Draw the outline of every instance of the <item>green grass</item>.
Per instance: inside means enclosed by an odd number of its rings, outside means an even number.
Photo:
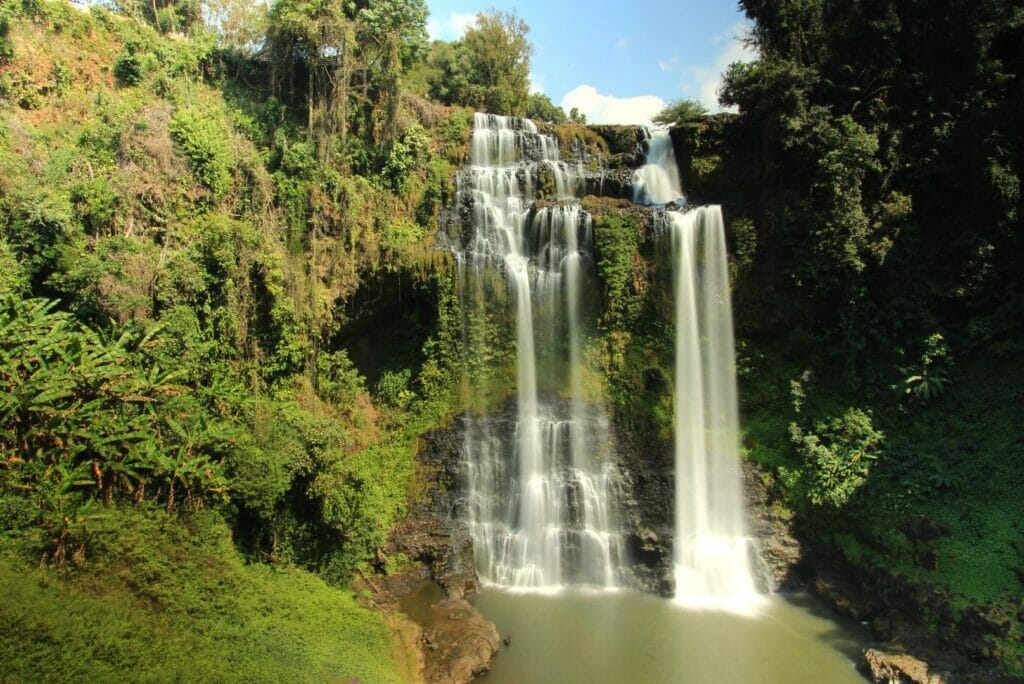
[[[53,570],[39,570],[11,539],[4,541],[0,567],[3,600],[0,604],[0,666],[4,681],[290,681],[334,681],[401,682],[393,657],[394,642],[380,615],[359,606],[350,592],[331,587],[307,572],[245,563],[232,546],[227,527],[215,513],[200,512],[181,523],[158,512],[111,510],[110,531],[94,542],[85,567],[62,576]]]

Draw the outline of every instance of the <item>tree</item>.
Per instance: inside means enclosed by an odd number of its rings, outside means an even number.
[[[463,41],[472,55],[475,79],[478,89],[475,95],[490,112],[518,115],[525,114],[529,93],[530,59],[534,50],[526,37],[530,29],[524,21],[512,13],[492,10],[477,15],[476,24],[466,32]]]
[[[428,93],[434,99],[446,105],[470,105],[469,91],[473,78],[472,55],[462,41],[449,42],[441,41],[433,41],[427,62],[430,72],[427,77]]]
[[[316,141],[319,158],[327,162],[336,141],[344,148],[350,125],[350,96],[362,110],[366,136],[379,143],[392,139],[400,95],[398,86],[401,75],[426,54],[426,7],[423,0],[396,0],[372,2],[339,2],[335,0],[278,0],[270,12],[267,35],[267,46],[271,62],[271,80],[275,95],[287,102],[305,101],[308,119],[307,126]]]
[[[585,114],[581,113],[577,107],[570,108],[569,117],[569,121],[574,123],[585,124],[587,123],[587,119]]]
[[[259,49],[267,30],[268,7],[265,3],[246,0],[203,0],[203,13],[209,29],[216,35],[218,46],[250,56]]]
[[[534,93],[529,96],[527,104],[526,116],[532,119],[536,119],[552,123],[564,123],[568,120],[563,109],[552,102],[548,96],[542,93]]]
[[[364,93],[363,102],[368,106],[372,103],[373,137],[376,143],[391,140],[395,134],[395,125],[400,97],[399,88],[400,76],[425,58],[427,50],[426,20],[428,12],[424,0],[374,0],[355,3],[358,8],[356,15],[356,36],[360,58],[365,70],[363,81]],[[377,90],[375,98],[370,96],[369,88]]]
[[[530,103],[529,84],[530,59],[533,49],[526,37],[529,29],[526,23],[512,13],[491,10],[477,15],[475,25],[468,30],[462,40],[449,44],[435,43],[431,52],[430,63],[435,71],[428,80],[431,96],[448,105],[466,105],[496,113],[525,116]]]
[[[355,39],[353,22],[345,13],[342,4],[326,0],[278,0],[270,12],[267,36],[267,45],[271,62],[271,84],[275,95],[285,101],[305,100],[307,111],[307,126],[316,139],[319,156],[326,161],[330,156],[331,144],[336,137],[344,144],[348,128],[348,90],[353,69],[352,52]],[[303,74],[308,82],[303,83]]]
[[[203,8],[198,0],[113,0],[113,5],[121,13],[146,21],[164,33],[188,33],[193,26],[200,25],[203,13]]]
[[[654,117],[652,121],[656,124],[670,128],[681,127],[698,127],[708,114],[707,109],[697,101],[684,99],[674,101]]]

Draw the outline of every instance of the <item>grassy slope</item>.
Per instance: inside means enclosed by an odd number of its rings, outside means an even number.
[[[4,599],[0,604],[0,665],[6,681],[111,681],[129,676],[136,681],[345,681],[354,677],[373,682],[402,681],[393,659],[393,637],[380,615],[359,606],[351,593],[329,586],[308,573],[244,563],[231,544],[229,529],[213,512],[200,512],[181,522],[161,514],[111,509],[110,532],[97,544],[84,568],[62,578],[53,570],[36,570],[8,539],[0,566],[0,586],[4,586]]]

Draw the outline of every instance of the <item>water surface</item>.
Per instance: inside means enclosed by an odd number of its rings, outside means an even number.
[[[491,671],[479,681],[489,684],[656,683],[714,684],[787,683],[863,684],[865,680],[856,672],[854,660],[859,654],[864,635],[857,625],[840,623],[823,613],[817,603],[806,596],[769,597],[758,618],[746,618],[727,613],[684,610],[664,599],[631,592],[570,592],[549,596],[486,589],[475,603],[484,616],[495,622],[500,633],[512,641],[493,659]]]

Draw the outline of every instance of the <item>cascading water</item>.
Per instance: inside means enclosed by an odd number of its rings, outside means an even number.
[[[734,344],[725,239],[721,207],[711,206],[681,211],[666,211],[663,218],[670,232],[673,258],[676,339],[675,348],[674,452],[676,469],[674,567],[676,591],[675,600],[682,605],[751,612],[760,602],[751,571],[749,541],[745,534],[743,499],[741,495],[738,450],[738,419]],[[637,172],[636,200],[652,204],[662,204],[682,198],[676,162],[669,136],[656,133],[650,140],[647,164]]]
[[[661,205],[676,201],[683,201],[684,197],[682,193],[680,180],[671,139],[668,133],[663,131],[655,131],[648,139],[647,163],[635,173],[634,202]]]
[[[493,353],[502,333],[493,329],[505,310],[513,314],[516,396],[514,412],[466,415],[461,426],[469,521],[479,574],[485,582],[520,589],[553,590],[570,583],[615,588],[623,560],[622,541],[615,513],[619,476],[609,457],[610,432],[603,407],[586,401],[582,385],[582,331],[587,310],[586,293],[594,290],[591,223],[576,197],[586,183],[581,169],[561,162],[556,138],[540,133],[530,120],[477,113],[474,122],[471,166],[460,173],[457,205],[469,208],[469,233],[457,253],[464,336],[469,355]]]

